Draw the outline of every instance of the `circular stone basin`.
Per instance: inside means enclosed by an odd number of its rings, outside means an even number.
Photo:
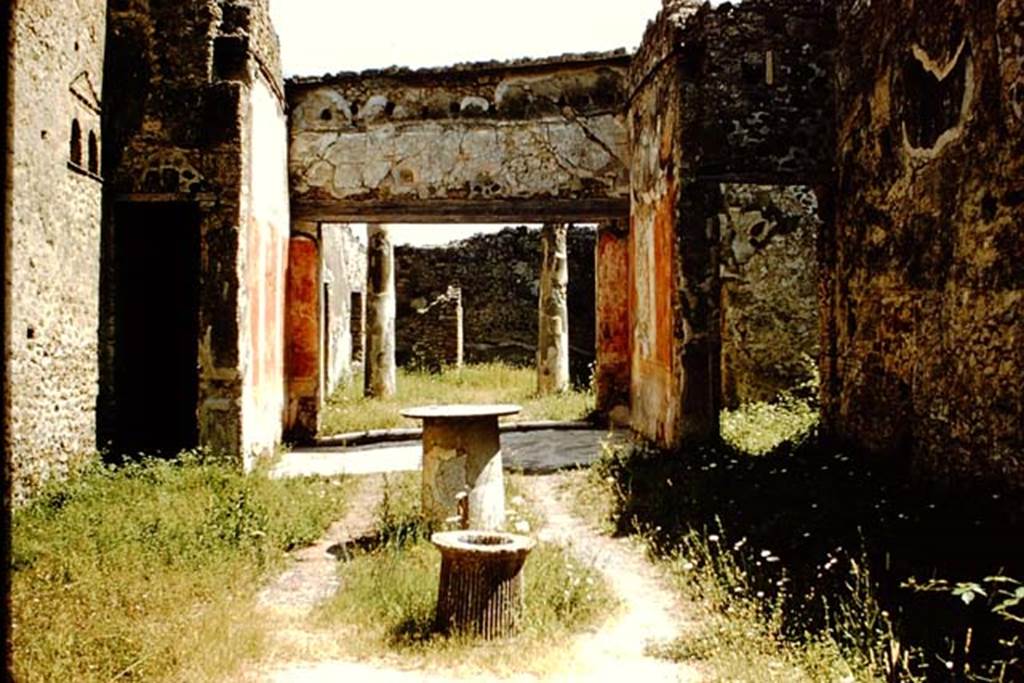
[[[431,541],[441,551],[442,559],[436,616],[437,628],[443,632],[471,635],[489,639],[509,635],[517,629],[524,610],[524,577],[522,571],[527,556],[535,545],[535,540],[525,536],[501,532],[466,530],[432,534]]]
[[[479,554],[484,556],[497,555],[514,555],[521,554],[526,555],[535,545],[534,539],[522,535],[500,532],[469,530],[434,533],[431,538],[432,543],[442,552],[442,557],[446,554],[471,556]]]

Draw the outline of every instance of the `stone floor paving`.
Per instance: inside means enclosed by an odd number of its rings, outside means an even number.
[[[503,464],[507,470],[539,474],[552,472],[571,467],[589,465],[599,456],[604,443],[614,444],[626,441],[629,437],[627,432],[611,432],[595,429],[545,429],[532,431],[502,433],[501,438]],[[272,476],[285,477],[309,475],[362,474],[399,471],[414,471],[419,469],[422,451],[420,441],[412,440],[357,447],[317,447],[297,448],[284,455],[272,471]]]

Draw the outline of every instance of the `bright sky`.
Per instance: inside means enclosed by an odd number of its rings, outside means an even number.
[[[414,67],[451,65],[458,62],[552,56],[570,52],[604,51],[622,47],[632,50],[638,46],[648,21],[654,18],[661,7],[661,0],[362,0],[271,0],[271,15],[281,40],[285,75],[317,75],[342,71],[353,71],[397,65]]]
[[[413,67],[442,66],[465,62],[553,56],[570,53],[611,50],[622,47],[633,51],[639,44],[647,24],[661,8],[662,0],[361,0],[270,0],[271,14],[281,42],[285,75],[316,75],[397,65]],[[444,243],[480,232],[494,232],[504,226],[466,225],[395,227],[395,241],[422,244]]]

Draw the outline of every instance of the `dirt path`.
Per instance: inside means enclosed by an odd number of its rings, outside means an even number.
[[[375,507],[382,497],[384,477],[378,475],[353,478],[350,502],[342,519],[332,524],[320,542],[292,553],[291,565],[257,596],[261,618],[265,619],[272,637],[265,654],[267,661],[274,665],[290,661],[313,660],[345,656],[336,639],[311,629],[308,623],[312,608],[338,591],[337,561],[347,542],[367,536],[373,531]],[[240,678],[248,682],[277,680],[260,671],[247,671]]]
[[[703,681],[697,669],[646,656],[648,645],[673,639],[687,624],[679,606],[641,550],[626,539],[610,539],[568,512],[557,486],[557,475],[529,477],[526,482],[528,496],[541,510],[547,522],[537,536],[569,547],[605,574],[624,607],[595,632],[576,638],[559,671],[543,678],[530,674],[501,678],[509,682],[546,680],[559,681]],[[335,555],[329,550],[371,529],[373,510],[382,493],[381,477],[359,477],[352,505],[345,517],[331,528],[322,542],[297,554],[297,562],[260,594],[260,601],[275,634],[264,669],[248,673],[243,680],[282,683],[312,683],[343,680],[377,683],[464,681],[491,681],[493,674],[463,675],[394,669],[381,662],[359,662],[347,660],[343,644],[325,634],[314,632],[305,622],[313,607],[338,589]],[[552,643],[552,647],[565,647],[560,643]]]
[[[539,476],[529,478],[530,497],[543,513],[547,523],[538,533],[539,538],[568,547],[602,572],[623,604],[623,611],[595,633],[579,638],[575,645],[572,680],[614,681],[637,680],[645,683],[660,681],[702,681],[702,677],[698,669],[647,656],[649,646],[674,640],[689,624],[682,616],[685,612],[673,593],[666,589],[663,579],[645,558],[642,549],[629,539],[614,539],[601,534],[594,528],[570,513],[564,501],[566,494],[558,489],[555,476]]]

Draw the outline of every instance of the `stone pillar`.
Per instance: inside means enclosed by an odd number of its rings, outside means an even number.
[[[287,329],[286,362],[288,399],[285,432],[290,440],[302,442],[312,440],[317,435],[320,400],[320,342],[320,255],[317,241],[309,234],[293,234],[289,246],[286,303],[286,325]],[[299,230],[304,226],[296,226],[292,230]],[[311,229],[315,231],[315,223]]]
[[[382,224],[370,224],[368,228],[368,265],[367,269],[364,392],[368,397],[385,397],[393,395],[396,390],[395,323],[396,303],[395,288],[394,253],[389,227]]]
[[[681,418],[681,438],[689,443],[715,441],[719,436],[719,414],[722,407],[720,313],[721,281],[719,270],[719,239],[718,215],[724,210],[719,182],[711,181],[687,183],[680,193],[679,223],[676,227],[678,236],[678,273],[672,282],[683,282],[677,294],[681,297],[676,305],[683,319],[675,331],[674,356],[680,360],[682,373]]]
[[[351,300],[350,315],[351,315],[350,326],[352,355],[351,360],[354,363],[362,363],[364,354],[364,343],[365,309],[364,296],[362,292],[352,292],[350,296]]]
[[[540,276],[540,288],[537,363],[539,394],[547,394],[564,391],[569,388],[568,286],[567,229],[566,224],[548,224],[543,227],[541,233],[542,264]]]
[[[596,324],[596,354],[595,385],[597,410],[607,414],[615,422],[628,423],[630,383],[630,364],[629,259],[628,228],[625,222],[613,221],[598,225],[595,262]]]

